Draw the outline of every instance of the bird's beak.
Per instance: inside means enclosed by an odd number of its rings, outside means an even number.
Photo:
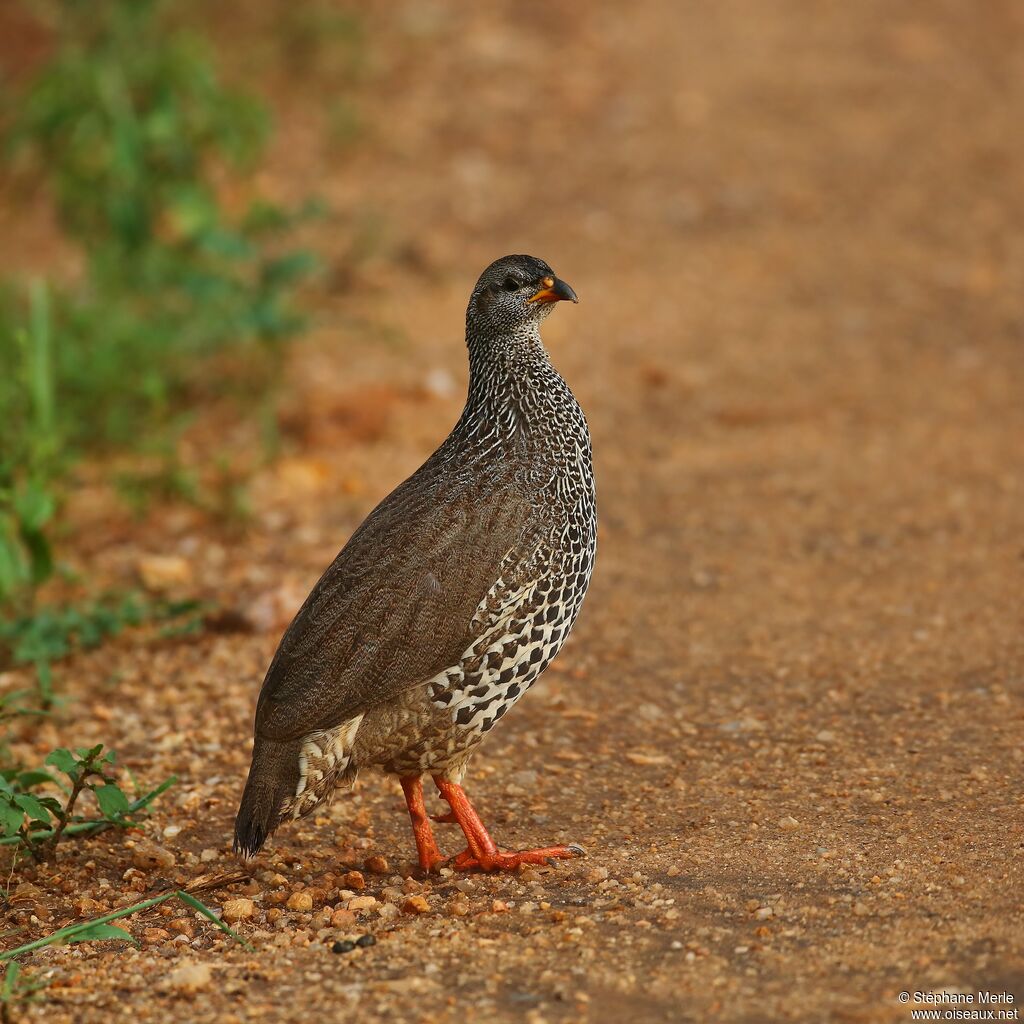
[[[541,288],[528,302],[552,303],[567,300],[575,303],[579,301],[575,292],[567,283],[553,276],[546,276],[540,282]]]

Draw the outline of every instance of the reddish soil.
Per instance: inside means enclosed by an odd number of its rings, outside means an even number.
[[[57,866],[23,874],[19,942],[76,917],[75,899],[116,907],[159,885],[235,868],[227,843],[248,760],[254,696],[287,616],[367,511],[432,449],[459,413],[465,371],[461,316],[476,273],[496,255],[522,251],[544,256],[582,297],[548,321],[549,349],[592,421],[602,520],[597,570],[581,620],[558,662],[484,747],[466,782],[499,840],[509,846],[581,841],[588,859],[510,877],[411,878],[413,847],[397,783],[370,776],[325,815],[283,829],[253,865],[254,881],[207,899],[253,898],[249,953],[179,910],[131,921],[141,949],[96,943],[35,953],[24,968],[52,985],[26,1018],[50,1022],[112,1019],[446,1021],[910,1021],[897,993],[993,990],[1024,999],[1024,637],[1021,618],[1024,568],[1024,187],[1024,13],[1018,4],[756,2],[591,4],[525,0],[515,5],[398,4],[364,14],[367,61],[358,78],[266,55],[287,6],[267,4],[243,17],[232,3],[217,28],[235,72],[259,82],[277,108],[279,133],[263,186],[283,198],[319,192],[338,212],[308,235],[333,268],[316,331],[291,352],[285,402],[286,455],[252,479],[253,524],[235,533],[188,507],[164,507],[135,524],[95,485],[73,501],[74,555],[98,580],[130,586],[147,554],[184,560],[178,587],[242,612],[253,629],[169,641],[138,633],[61,666],[60,685],[73,701],[22,746],[31,757],[68,738],[111,742],[145,785],[178,774],[147,832],[176,862],[162,870],[133,869],[132,835],[76,843]],[[213,409],[192,443],[241,453],[251,434]],[[333,96],[352,102],[362,128],[350,145],[331,132]],[[331,942],[368,933],[377,945],[334,955]],[[43,226],[5,203],[1,223]],[[190,994],[182,964],[208,965]],[[310,895],[312,911],[288,909],[294,891]],[[366,875],[349,917],[353,867]],[[3,265],[18,258],[8,234]]]

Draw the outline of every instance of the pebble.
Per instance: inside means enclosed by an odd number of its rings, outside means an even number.
[[[339,887],[352,890],[361,890],[365,888],[365,878],[362,872],[356,870],[352,870],[343,875],[339,881]]]
[[[297,892],[291,894],[287,901],[287,905],[288,909],[298,912],[308,912],[312,909],[313,903],[312,897],[307,892]]]
[[[425,897],[419,895],[415,895],[406,899],[402,906],[402,912],[406,914],[424,914],[428,913],[430,909],[429,904]]]
[[[778,827],[784,831],[792,831],[799,828],[799,822],[793,816],[785,816],[778,821]]]
[[[105,913],[109,908],[107,904],[85,896],[77,898],[73,903],[73,907],[80,918],[86,918],[99,915]]]
[[[539,777],[537,771],[530,769],[523,769],[510,774],[509,779],[512,783],[525,789],[531,789],[537,785]]]
[[[371,910],[378,905],[378,901],[374,896],[368,895],[353,897],[348,902],[347,909],[352,912],[357,913]]]
[[[387,874],[389,871],[389,864],[385,857],[378,855],[374,855],[366,859],[365,864],[366,870],[374,874]]]
[[[177,991],[194,992],[208,987],[212,980],[212,972],[210,966],[204,963],[186,963],[170,973],[166,979],[166,987]]]
[[[371,934],[364,934],[356,939],[356,945],[363,948],[367,948],[376,944],[376,938]]]
[[[149,555],[141,557],[136,566],[139,577],[144,586],[151,591],[163,591],[175,586],[192,583],[193,575],[191,564],[182,557],[173,555]]]
[[[331,927],[338,929],[342,929],[350,927],[354,925],[356,920],[356,915],[351,911],[347,909],[339,908],[332,913],[330,920]]]
[[[137,843],[132,852],[132,862],[135,867],[147,871],[159,868],[168,868],[174,866],[175,862],[174,854],[153,842],[144,840]]]
[[[223,905],[223,920],[229,923],[235,922],[250,918],[254,915],[255,909],[254,903],[251,899],[243,898],[237,898],[225,901]]]
[[[658,722],[665,718],[665,711],[659,706],[651,702],[644,702],[634,708],[633,713],[636,716],[647,722]]]
[[[352,941],[348,940],[338,940],[340,941],[335,941],[331,947],[331,951],[336,954],[341,954],[350,952],[356,948],[356,944]]]
[[[200,857],[201,862],[208,863],[217,860],[220,854],[218,850],[210,848],[202,850]]]

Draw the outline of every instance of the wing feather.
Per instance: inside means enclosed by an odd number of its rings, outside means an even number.
[[[530,558],[537,545],[536,531],[526,528],[535,519],[510,478],[498,478],[485,490],[475,483],[427,472],[430,462],[376,507],[324,573],[284,635],[263,684],[257,708],[256,733],[272,740],[296,739],[317,730],[330,729],[455,665],[481,626],[473,621],[474,613],[508,563]]]

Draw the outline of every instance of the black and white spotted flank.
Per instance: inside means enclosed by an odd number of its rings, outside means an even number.
[[[266,677],[257,707],[252,767],[236,823],[236,847],[251,855],[284,818],[308,813],[368,766],[405,776],[428,772],[460,782],[474,748],[537,679],[561,647],[575,620],[589,584],[596,550],[596,506],[589,431],[580,405],[550,361],[540,337],[540,325],[558,300],[576,297],[541,259],[510,255],[489,266],[474,288],[467,311],[470,384],[464,412],[448,437],[423,466],[373,510],[317,584],[285,634]]]

